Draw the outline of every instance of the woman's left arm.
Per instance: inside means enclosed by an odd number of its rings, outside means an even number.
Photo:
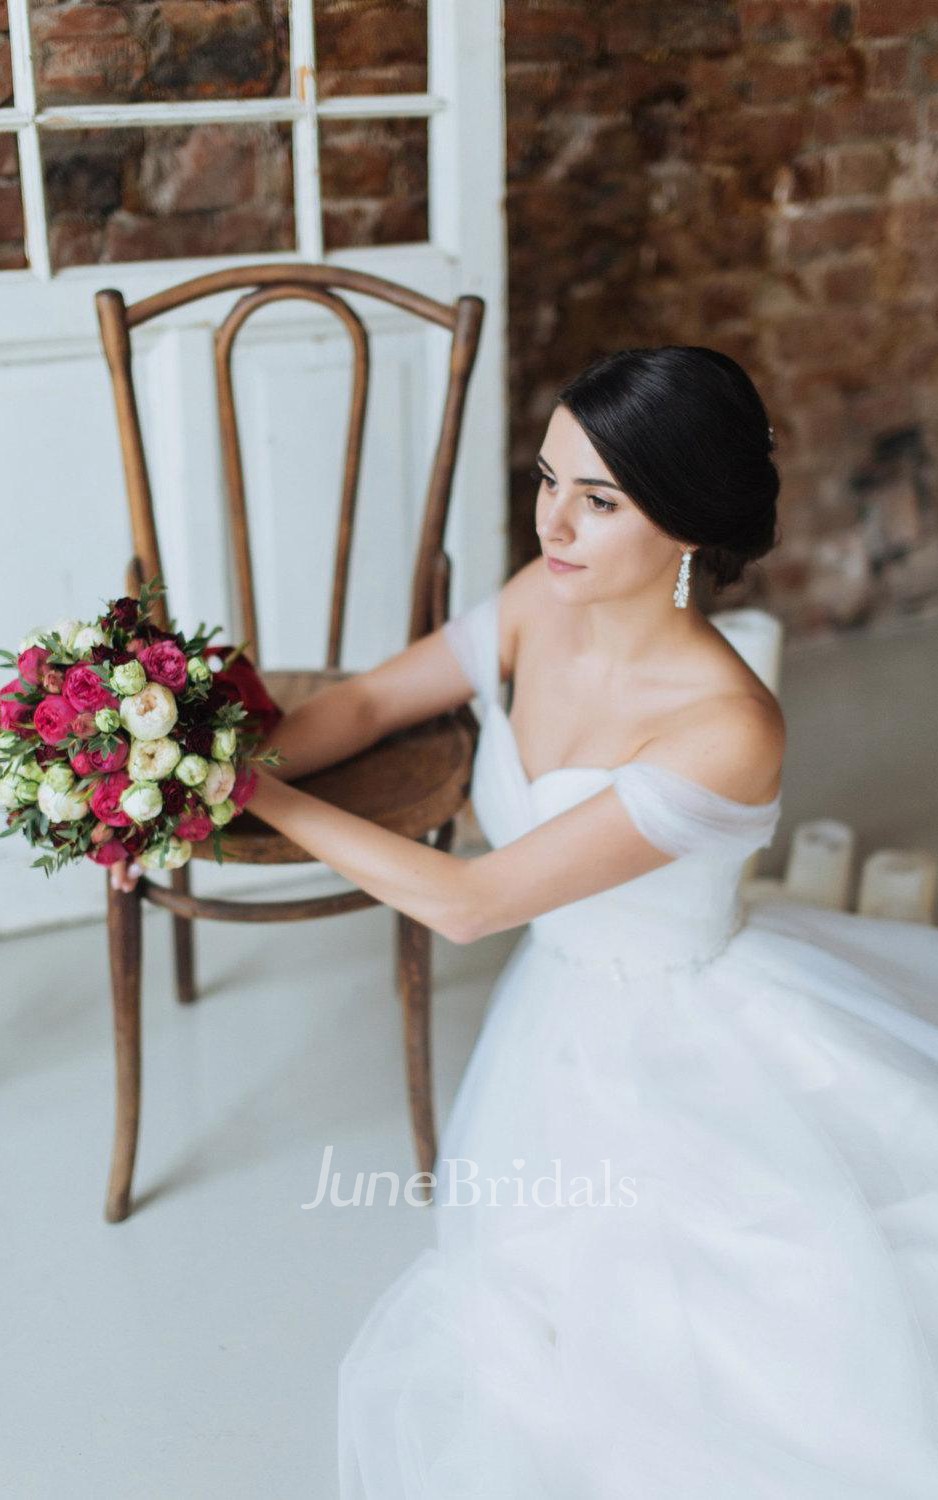
[[[473,940],[467,867],[470,862],[383,828],[371,821],[284,783],[255,763],[258,785],[246,809],[383,903],[414,918],[457,945]]]

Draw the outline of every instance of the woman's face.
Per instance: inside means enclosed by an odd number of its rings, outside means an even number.
[[[537,462],[541,477],[536,504],[536,529],[545,556],[578,565],[578,571],[550,571],[558,589],[594,599],[636,593],[658,581],[673,589],[680,564],[682,543],[660,531],[620,487],[569,410],[558,403],[550,419]]]

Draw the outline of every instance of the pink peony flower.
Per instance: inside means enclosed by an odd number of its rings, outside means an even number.
[[[30,705],[21,703],[14,698],[3,696],[17,691],[24,691],[28,685],[17,677],[0,687],[0,728],[13,731],[26,737],[31,731],[28,722],[32,711]]]
[[[90,806],[96,817],[101,821],[115,827],[125,827],[131,825],[133,821],[129,814],[120,806],[119,799],[122,792],[131,785],[131,779],[125,772],[118,772],[104,775],[95,788],[90,799]]]
[[[105,685],[91,665],[86,663],[79,663],[69,667],[65,673],[62,695],[77,713],[87,712],[94,713],[105,706],[116,710],[119,706],[119,699]]]
[[[63,670],[57,667],[46,664],[42,667],[40,677],[40,684],[45,692],[57,694],[61,692],[64,682],[65,674]]]
[[[199,842],[210,836],[214,826],[210,817],[204,813],[193,813],[182,818],[176,825],[175,833],[178,838],[188,840],[192,842]]]
[[[158,640],[137,653],[138,660],[144,668],[149,680],[165,685],[175,693],[179,693],[187,686],[188,680],[187,656],[173,641]]]
[[[257,790],[258,779],[256,771],[246,766],[242,766],[237,771],[233,787],[229,795],[240,812]]]
[[[46,744],[56,745],[66,738],[71,729],[76,711],[62,695],[48,695],[35,708],[33,718],[35,731]]]
[[[84,739],[89,739],[97,735],[98,730],[93,713],[83,712],[77,715],[73,723],[73,733]]]
[[[78,750],[71,758],[71,765],[77,775],[84,776],[94,774],[111,773],[120,770],[126,763],[129,753],[129,743],[125,740],[120,740],[117,746],[110,754],[106,754],[100,749],[90,751]]]
[[[127,852],[118,838],[112,838],[105,842],[91,845],[86,852],[86,857],[103,866],[109,866],[127,858]]]
[[[42,671],[50,655],[49,649],[38,646],[33,646],[20,653],[17,659],[18,669],[20,678],[23,682],[34,685],[40,684]]]

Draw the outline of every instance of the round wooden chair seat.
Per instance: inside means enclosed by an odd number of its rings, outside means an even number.
[[[467,704],[453,712],[395,732],[355,755],[288,784],[409,838],[420,838],[444,824],[461,809],[468,795],[479,724]],[[317,862],[316,857],[252,814],[249,806],[221,830],[225,863],[275,864]],[[262,677],[273,699],[286,713],[329,683],[355,674],[329,668],[316,671],[264,671]],[[193,843],[192,859],[215,861],[213,838]]]

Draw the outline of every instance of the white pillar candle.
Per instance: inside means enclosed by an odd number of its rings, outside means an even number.
[[[771,901],[789,901],[794,899],[781,878],[765,876],[754,876],[750,878],[741,878],[740,891],[743,902],[748,905]]]
[[[847,907],[855,840],[854,831],[846,824],[834,819],[818,819],[798,824],[795,828],[784,878],[786,890],[793,899],[842,910]]]
[[[933,923],[936,886],[938,882],[938,862],[929,851],[914,849],[880,849],[868,856],[863,865],[857,907],[858,912],[870,916]]]

